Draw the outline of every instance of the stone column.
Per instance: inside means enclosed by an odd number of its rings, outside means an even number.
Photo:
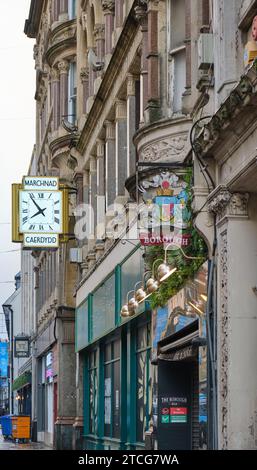
[[[96,254],[97,258],[100,256],[104,248],[105,228],[105,167],[104,163],[105,155],[105,142],[99,139],[97,142],[97,241],[96,248],[97,252]]]
[[[209,210],[216,214],[217,238],[217,345],[218,417],[218,449],[240,450],[256,448],[256,434],[254,430],[256,421],[257,385],[256,363],[257,351],[257,319],[256,315],[257,307],[257,209],[257,198],[255,194],[237,193],[232,193],[224,186],[219,186],[211,194],[209,198]]]
[[[89,204],[90,202],[90,173],[89,169],[86,169],[83,173],[83,203],[85,204]],[[88,254],[88,238],[84,238],[81,244],[82,246],[83,244],[83,262],[81,265],[81,272],[83,276],[86,272],[88,268],[88,264],[86,260],[86,258]],[[86,221],[87,225],[89,223],[88,216]]]
[[[59,70],[55,68],[52,68],[51,73],[52,102],[53,102],[53,129],[54,131],[58,129],[60,122],[60,87]]]
[[[102,6],[104,14],[105,22],[105,55],[108,55],[112,53],[112,36],[114,28],[114,17],[115,1],[113,0],[102,0]]]
[[[93,218],[91,218],[90,229],[91,234],[94,235],[94,241],[95,239],[95,230],[97,222],[97,169],[96,160],[95,156],[91,156],[90,159],[90,204],[92,208],[93,212]]]
[[[51,14],[52,23],[53,23],[57,21],[58,21],[59,15],[59,0],[53,0],[52,3],[52,16]]]
[[[191,0],[186,0],[185,3],[185,33],[186,55],[186,84],[185,88],[186,90],[186,94],[190,94],[191,88]]]
[[[116,196],[116,176],[115,153],[115,124],[110,121],[105,121],[106,135],[105,153],[106,165],[105,180],[106,178],[106,205],[107,207],[113,204]]]
[[[136,149],[133,142],[133,137],[135,133],[136,129],[136,108],[135,85],[135,78],[133,75],[129,74],[127,78],[127,176],[134,174],[136,170]]]
[[[119,196],[124,196],[125,192],[125,181],[127,177],[127,118],[126,120],[127,115],[126,102],[122,100],[116,100],[115,104],[116,133],[115,137],[116,173],[116,194]]]
[[[115,26],[116,28],[120,28],[122,27],[123,19],[123,0],[115,0]]]
[[[72,446],[73,450],[83,450],[83,362],[83,356],[78,353],[76,355],[76,416],[75,421],[73,425],[73,439]]]
[[[140,82],[140,121],[143,122],[144,120],[144,111],[147,105],[148,99],[148,62],[147,58],[148,56],[148,25],[146,5],[142,3],[135,7],[135,16],[141,27],[142,37],[142,46],[141,59]]]
[[[70,120],[68,114],[68,78],[69,66],[69,62],[65,60],[63,60],[58,64],[58,68],[60,72],[60,119],[65,119],[69,121]]]
[[[83,90],[83,106],[82,108],[83,114],[86,114],[86,106],[87,100],[89,97],[89,76],[88,69],[87,67],[83,67],[81,70],[80,76],[81,78]]]
[[[153,1],[148,2],[148,13],[147,11],[148,19],[148,53],[147,57],[148,63],[148,106],[147,104],[148,112],[148,121],[152,122],[158,119],[158,109],[160,104],[159,101],[159,85],[158,42],[158,2]]]
[[[100,62],[104,60],[105,50],[105,26],[101,24],[97,24],[99,25],[95,25],[94,32],[95,41],[96,47],[96,54]]]
[[[58,339],[57,345],[58,363],[58,380],[57,393],[58,397],[57,402],[57,419],[55,425],[55,446],[56,450],[68,450],[72,449],[72,436],[73,426],[76,414],[76,399],[75,374],[76,368],[74,347],[75,345],[74,330],[75,312],[71,309],[65,309],[65,307],[61,307],[58,313],[56,324],[56,335]]]
[[[59,21],[64,21],[68,20],[68,0],[60,0],[60,8],[59,17]]]

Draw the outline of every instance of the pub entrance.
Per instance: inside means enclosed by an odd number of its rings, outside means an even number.
[[[157,436],[158,450],[191,450],[200,448],[199,398],[199,349],[197,343],[197,338],[199,338],[198,321],[195,321],[177,333],[170,336],[159,342],[158,347],[158,358],[157,362],[158,376],[157,384],[158,404]]]

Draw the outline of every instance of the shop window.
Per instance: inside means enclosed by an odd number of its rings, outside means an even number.
[[[111,329],[115,327],[115,274],[112,274],[93,294],[93,301],[92,324],[92,340],[103,335],[103,334]]]
[[[82,305],[77,308],[76,313],[76,351],[78,351],[82,349],[87,346],[88,342],[88,300],[86,300]]]
[[[130,290],[134,289],[135,284],[142,279],[143,274],[144,270],[144,264],[140,249],[138,249],[122,264],[121,269],[121,301],[123,305],[127,303],[127,294]]]
[[[90,434],[97,434],[97,420],[98,398],[98,387],[97,364],[97,351],[95,350],[89,353],[89,371],[88,369],[89,377],[89,430]]]
[[[104,436],[111,438],[120,438],[120,341],[117,340],[105,345],[104,352]]]
[[[136,391],[137,395],[136,406],[136,434],[137,442],[143,442],[145,437],[145,432],[148,428],[149,424],[150,410],[150,361],[151,339],[151,324],[149,323],[142,326],[137,329],[136,346],[136,356],[137,382]]]
[[[168,4],[168,21],[167,25],[168,33],[169,65],[168,70],[168,95],[172,113],[182,113],[182,98],[185,91],[186,83],[186,58],[185,35],[186,37],[185,28],[185,0],[171,0]]]

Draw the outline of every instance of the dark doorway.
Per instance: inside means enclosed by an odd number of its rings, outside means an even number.
[[[158,424],[157,428],[158,450],[192,450],[192,423],[193,369],[193,362],[179,362],[162,360],[158,359]]]

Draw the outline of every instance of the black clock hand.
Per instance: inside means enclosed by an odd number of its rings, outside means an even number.
[[[31,219],[35,217],[40,214],[44,216],[45,216],[44,210],[45,212],[46,208],[45,208],[43,209],[42,209],[36,213],[31,217],[29,218]]]
[[[42,214],[42,209],[40,207],[36,202],[32,196],[30,194],[30,197],[33,202],[39,211],[39,214],[41,212]]]

